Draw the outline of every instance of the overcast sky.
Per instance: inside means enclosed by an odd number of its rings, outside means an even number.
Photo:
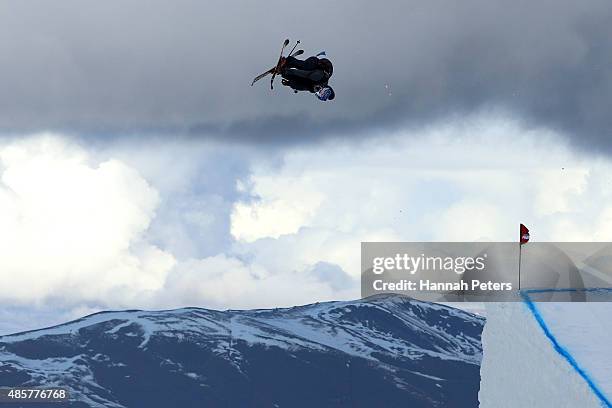
[[[612,76],[612,8],[606,0],[514,2],[495,1],[386,1],[382,6],[371,1],[299,2],[268,1],[264,5],[252,1],[146,0],[115,1],[61,0],[53,2],[35,0],[24,2],[3,2],[0,6],[0,126],[8,130],[77,130],[111,135],[117,131],[162,130],[185,131],[200,137],[241,138],[259,143],[313,140],[339,133],[368,135],[371,129],[389,129],[405,124],[420,124],[455,113],[463,114],[493,106],[508,109],[532,122],[566,131],[577,145],[610,151]],[[326,49],[335,66],[332,82],[339,98],[333,103],[316,103],[310,94],[293,95],[281,86],[272,94],[266,80],[251,89],[250,79],[275,63],[283,38],[300,39],[307,55]]]
[[[359,296],[359,243],[366,240],[515,240],[519,221],[529,225],[535,240],[612,240],[612,134],[612,7],[608,2],[386,1],[383,6],[364,1],[294,3],[231,1],[31,1],[0,2],[0,280],[14,284],[0,286],[0,334],[57,323],[102,309],[196,306],[219,308],[272,307]],[[275,63],[283,38],[300,39],[307,55],[325,50],[334,64],[335,101],[322,103],[309,94],[296,95],[279,85],[271,93],[268,80],[250,87],[251,79]]]

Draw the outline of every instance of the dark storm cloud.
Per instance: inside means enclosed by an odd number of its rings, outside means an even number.
[[[316,140],[332,133],[349,134],[426,123],[449,114],[461,114],[491,106],[512,110],[528,121],[567,132],[575,142],[588,148],[612,151],[612,5],[605,0],[571,1],[389,1],[288,2],[132,0],[128,1],[44,1],[4,2],[0,6],[0,128],[11,131],[68,129],[79,132],[174,131],[255,142],[287,143]],[[335,65],[332,82],[338,97],[333,103],[321,103],[308,94],[294,95],[280,85],[271,93],[268,80],[250,87],[252,77],[273,65],[283,38],[301,39],[307,54],[325,49]]]

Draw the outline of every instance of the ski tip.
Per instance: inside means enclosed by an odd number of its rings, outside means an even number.
[[[290,40],[288,39],[287,38],[284,42],[285,46],[289,44]]]

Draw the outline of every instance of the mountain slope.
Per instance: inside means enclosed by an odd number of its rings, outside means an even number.
[[[479,382],[479,367],[482,356],[480,338],[485,320],[472,314],[445,306],[389,295],[355,301],[322,303],[283,309],[240,311],[218,311],[194,308],[150,312],[140,311],[102,312],[62,325],[35,331],[0,337],[0,386],[61,386],[69,389],[74,400],[70,406],[143,407],[324,407],[348,406],[476,407]]]

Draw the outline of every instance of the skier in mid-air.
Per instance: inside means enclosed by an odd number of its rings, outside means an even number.
[[[324,101],[335,99],[335,93],[328,82],[333,73],[333,66],[330,60],[326,58],[318,58],[325,55],[325,51],[301,61],[295,57],[302,54],[304,50],[299,50],[294,53],[295,45],[287,57],[282,56],[284,49],[289,43],[288,38],[283,44],[280,57],[276,66],[254,78],[251,84],[251,86],[267,75],[272,74],[271,85],[272,90],[274,79],[278,73],[283,77],[282,84],[291,87],[296,94],[299,91],[308,91],[315,94],[319,100]],[[298,40],[296,47],[300,42]]]
[[[280,73],[283,79],[281,84],[291,87],[296,93],[299,91],[308,91],[315,94],[321,101],[333,100],[335,96],[333,89],[328,85],[328,81],[333,73],[333,66],[330,60],[326,58],[319,58],[320,55],[310,57],[305,60],[300,60],[292,56],[285,57],[281,58]]]

